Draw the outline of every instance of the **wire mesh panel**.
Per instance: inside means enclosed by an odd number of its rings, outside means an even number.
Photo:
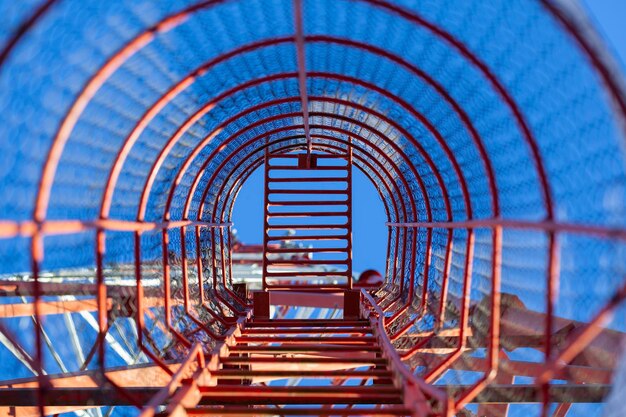
[[[600,416],[609,391],[609,414],[623,393],[624,288],[626,224],[626,96],[622,74],[576,0],[423,0],[219,0],[123,1],[28,0],[0,2],[0,357],[0,409],[7,415],[19,402],[22,415],[72,413],[101,415],[92,404],[107,405],[106,414],[137,413],[139,409],[113,408],[113,404],[146,407],[148,414],[178,395],[213,380],[207,374],[214,348],[224,354],[251,313],[246,293],[234,286],[231,213],[240,188],[268,153],[352,154],[351,164],[370,179],[384,200],[389,230],[385,283],[376,291],[362,293],[364,311],[388,360],[402,359],[407,367],[393,369],[399,380],[417,388],[405,394],[430,408],[421,414]],[[351,280],[350,256],[344,278]]]

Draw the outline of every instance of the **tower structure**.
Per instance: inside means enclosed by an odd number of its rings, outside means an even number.
[[[624,331],[626,208],[626,96],[621,71],[577,3],[557,0],[428,1],[346,0],[234,0],[110,1],[36,0],[0,4],[0,415],[21,417],[70,413],[93,417],[116,415],[268,415],[555,416],[622,415]],[[366,208],[352,192],[352,172],[358,169],[373,183],[384,205],[388,230],[386,270],[355,276],[352,263],[352,211]],[[234,239],[232,213],[239,190],[256,169],[265,170],[264,241],[246,246]]]

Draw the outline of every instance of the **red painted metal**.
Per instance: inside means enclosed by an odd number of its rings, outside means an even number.
[[[592,236],[608,239],[626,240],[626,230],[619,227],[614,227],[595,225],[588,225],[564,222],[546,221],[535,221],[508,219],[477,219],[472,221],[444,222],[439,222],[387,223],[389,226],[398,227],[434,228],[449,229],[492,229],[496,228],[530,230],[534,230],[547,232],[564,234],[568,233]]]
[[[199,180],[199,176],[201,172],[203,172],[208,163],[208,159],[198,172],[196,178],[193,183],[194,183],[194,187],[195,187]],[[185,211],[188,210],[190,199],[193,194],[194,194],[195,190],[192,188],[191,192],[188,195]],[[206,195],[209,189],[208,185],[207,188],[206,187],[202,197],[201,200],[203,203],[206,199]],[[399,178],[402,178],[404,182],[405,186],[409,187],[408,186],[402,176]],[[202,206],[198,212],[198,217],[202,211]],[[383,172],[387,169],[381,166],[382,170],[381,172]],[[212,178],[209,182],[209,184],[211,184],[215,175]],[[215,172],[215,173],[219,172],[221,168],[218,168]],[[222,163],[226,163],[229,158],[228,156],[226,160]],[[387,158],[383,152],[382,156]],[[396,169],[393,164],[391,166],[395,169]],[[217,195],[221,195],[221,188],[219,194]],[[237,152],[232,153],[236,155]],[[223,186],[227,183],[225,182],[224,182]],[[277,131],[282,130],[280,129],[279,129],[275,131]],[[288,129],[281,129],[283,130],[287,130]],[[389,194],[387,195],[391,195],[393,194]],[[331,128],[334,129],[336,128]],[[220,167],[222,166],[221,164]],[[371,165],[370,168],[371,170]]]
[[[379,170],[373,169],[371,165],[357,156],[357,160],[362,160],[360,161],[366,165],[373,173],[386,172],[386,168],[382,165],[375,158],[374,163],[378,165]],[[341,140],[330,136],[320,135],[316,135],[316,137],[323,138],[336,141],[346,146],[351,145],[353,149],[362,149],[357,146],[346,141]],[[215,175],[215,174],[208,183],[207,187],[206,187],[202,197],[200,201],[204,204],[208,190],[209,190]],[[342,148],[337,148],[331,145],[325,145],[326,148],[334,149],[337,151],[342,151]],[[387,190],[387,195],[394,195],[394,193],[391,193],[388,186],[387,187],[386,182],[382,182]],[[392,199],[392,203],[396,214],[397,219],[397,209],[396,204],[394,199]],[[227,181],[224,182],[217,195],[221,195],[223,188]],[[270,142],[269,142],[260,149],[261,150],[274,143]],[[243,160],[238,163],[233,172],[237,170],[239,165],[244,162]],[[198,218],[202,212],[202,206],[198,212]],[[189,203],[190,196],[193,195],[193,190],[188,196],[188,201]],[[198,176],[204,169],[204,165],[199,171]],[[219,172],[222,166],[221,164],[220,166],[215,172]],[[395,182],[392,181],[393,187],[396,187]],[[382,156],[388,158],[383,152]],[[226,163],[228,159],[226,159],[222,164]],[[230,191],[227,199],[230,199]],[[274,131],[285,130],[283,129],[278,129]],[[397,170],[392,163],[392,167]],[[286,140],[290,139],[289,138],[283,138]],[[238,150],[233,153],[236,153],[240,150]],[[252,167],[251,170],[255,170]],[[399,196],[399,193],[395,194]],[[196,183],[194,180],[194,184]],[[373,148],[376,149],[376,147]],[[275,143],[279,142],[274,142]]]
[[[263,279],[263,289],[270,289],[276,285],[284,286],[285,277],[293,280],[285,284],[291,286],[295,289],[300,285],[316,279],[344,279],[339,285],[348,289],[352,288],[351,243],[352,194],[351,190],[352,151],[348,149],[340,154],[323,154],[271,153],[265,147],[265,193]],[[340,258],[319,260],[275,258],[270,251],[270,243],[278,240],[289,246],[288,241],[303,241],[315,249],[315,241],[334,241],[332,255],[344,255]],[[311,204],[339,213],[332,216],[345,219],[332,221],[325,215],[320,216]],[[298,206],[299,214],[285,213],[281,208]],[[329,253],[321,246],[315,255],[328,257]],[[300,268],[314,266],[326,270],[308,271],[301,271]],[[276,232],[286,232],[293,230],[294,236],[278,236]],[[318,174],[331,170],[333,177],[323,176]],[[328,200],[312,200],[312,198]]]
[[[428,271],[429,263],[428,265],[428,261],[425,265],[424,273],[425,279],[425,285],[423,285],[424,293],[422,297],[422,305],[425,305],[426,301],[425,292],[428,287],[427,283]],[[190,162],[196,154],[198,154],[200,148],[199,146],[193,154],[192,152],[192,157],[188,158],[185,164],[183,169],[179,172],[179,176],[183,173]],[[441,144],[445,144],[445,142],[441,136],[437,132],[431,124],[426,124],[435,135],[438,139]],[[157,162],[153,167],[152,172],[148,178],[154,178],[155,167],[159,166],[162,161],[165,154],[162,152],[160,155],[160,162]],[[147,200],[147,196],[148,194],[144,191],[142,198],[142,203],[140,211],[144,211]],[[466,207],[471,207],[468,203],[469,199],[467,192],[467,188],[465,185],[463,188],[466,201]],[[462,184],[465,184],[460,173],[460,169],[456,163],[452,165],[454,165],[457,172],[461,180]],[[444,149],[447,149],[447,154],[451,161],[455,161],[454,160],[453,156],[447,146],[444,146]],[[397,314],[393,318],[397,317],[408,307],[409,303],[407,303],[403,309],[398,310]],[[437,173],[438,171],[434,170],[435,174],[436,175],[441,187],[442,183],[441,179]],[[424,150],[418,145],[417,146],[421,153],[425,154]],[[428,238],[429,242],[431,238],[431,232],[432,231],[428,230]],[[170,196],[168,200],[168,207],[172,197],[172,192],[170,192]],[[448,212],[448,216],[450,216],[449,203],[446,207]],[[170,141],[167,146],[169,147],[173,146],[173,142]],[[447,194],[444,193],[444,201],[447,201]],[[210,135],[206,140],[209,140],[214,136]],[[433,165],[432,162],[428,162],[432,169]],[[413,145],[418,143],[416,141],[412,140]],[[189,120],[193,120],[198,116],[194,116]],[[412,108],[405,104],[405,108]],[[413,285],[411,285],[410,289],[411,293],[412,291]],[[205,106],[205,109],[209,108],[212,106]],[[471,211],[468,211],[468,215],[472,216],[470,215]],[[229,123],[226,122],[222,125],[226,125]],[[177,140],[175,135],[173,140]],[[415,264],[412,260],[411,265]],[[173,183],[176,183],[180,180],[177,180]],[[410,299],[412,299],[412,292],[411,294]],[[427,259],[431,258],[428,255]],[[430,246],[428,243],[427,245],[429,248]],[[421,119],[425,119],[422,116]],[[215,130],[219,132],[219,129]],[[428,199],[425,200],[428,202]],[[413,275],[413,272],[410,273]],[[186,124],[183,126],[187,126]],[[406,132],[402,132],[406,134]],[[402,245],[406,244],[406,242]],[[253,109],[249,110],[252,111]]]
[[[415,172],[413,167],[413,171],[417,177],[418,181],[418,183],[422,189],[422,192],[425,193],[425,188],[422,182],[420,177]],[[169,205],[169,200],[170,202],[173,195],[173,187],[170,191],[170,196],[168,202],[168,207]],[[407,186],[406,181],[403,176],[399,177],[401,178],[408,190],[408,184]],[[199,177],[196,177],[195,181],[194,179],[194,184],[195,184],[199,181]],[[192,196],[193,195],[193,191],[188,194],[188,196]],[[181,176],[183,171],[179,171],[179,176]],[[188,210],[188,205],[187,205],[185,210]],[[252,127],[248,127],[249,130],[251,128],[255,126],[253,126]],[[185,165],[188,165],[188,162],[186,162]],[[178,182],[176,181],[173,183],[175,184]],[[186,160],[190,162],[190,159]],[[189,203],[189,199],[188,197],[188,201]]]
[[[310,157],[312,150],[312,139],[309,126],[309,103],[307,89],[307,76],[305,50],[305,43],[303,25],[303,13],[302,0],[293,0],[293,6],[295,33],[294,38],[297,53],[298,81],[304,128],[305,135],[307,143],[307,160],[310,161]]]
[[[488,395],[489,384],[510,385],[515,375],[533,376],[542,388],[543,414],[547,415],[554,387],[548,384],[555,378],[569,379],[580,370],[571,364],[581,352],[605,343],[607,321],[626,296],[626,286],[619,289],[591,320],[565,335],[557,350],[555,339],[567,326],[554,313],[559,281],[559,236],[571,233],[621,241],[626,239],[626,229],[557,221],[551,187],[538,144],[519,106],[492,70],[458,38],[411,11],[381,0],[360,0],[428,31],[448,44],[481,73],[512,113],[529,149],[542,194],[546,218],[536,221],[502,219],[494,171],[480,136],[462,107],[429,75],[386,50],[355,41],[319,35],[304,36],[302,1],[293,0],[295,36],[261,41],[220,55],[182,79],[147,110],[126,138],[110,170],[97,221],[49,220],[47,214],[51,190],[63,151],[85,108],[108,79],[135,54],[162,34],[178,26],[195,13],[227,1],[202,1],[167,17],[141,33],[106,60],[81,89],[55,133],[41,174],[32,221],[0,221],[0,238],[25,237],[30,239],[32,283],[20,283],[20,290],[33,296],[32,303],[21,305],[19,312],[4,304],[1,317],[33,315],[35,326],[35,357],[28,362],[37,372],[37,407],[43,416],[45,405],[58,400],[49,376],[44,375],[43,316],[61,311],[97,311],[99,333],[93,352],[98,351],[100,378],[133,403],[140,397],[106,372],[104,340],[109,328],[109,314],[117,304],[115,290],[104,282],[105,232],[114,231],[131,232],[134,238],[135,310],[138,345],[171,379],[146,405],[142,415],[153,416],[159,406],[168,401],[167,413],[246,414],[246,408],[212,409],[193,408],[199,403],[224,404],[231,395],[252,395],[258,404],[310,400],[333,404],[342,396],[345,401],[398,402],[403,406],[371,409],[371,415],[453,415],[471,401]],[[224,98],[267,81],[298,78],[303,123],[288,129],[304,128],[308,168],[315,151],[338,153],[344,145],[356,165],[369,169],[380,192],[393,197],[387,210],[397,221],[388,223],[396,237],[394,245],[387,241],[387,253],[399,258],[388,264],[391,279],[376,298],[363,290],[361,294],[363,320],[316,323],[294,320],[271,322],[265,315],[252,320],[246,302],[228,286],[232,272],[229,242],[225,237],[232,204],[241,185],[263,157],[250,152],[245,170],[234,178],[235,186],[225,189],[235,170],[230,172],[216,194],[225,200],[209,222],[202,221],[203,208],[217,176],[214,172],[204,189],[196,221],[187,220],[192,200],[206,166],[234,139],[269,122],[296,116],[292,113],[261,120],[233,135],[198,171],[186,199],[182,220],[171,222],[170,211],[174,192],[193,161],[229,122],[251,112],[294,100],[287,98],[264,103],[226,121],[190,153],[172,183],[161,222],[145,222],[145,214],[153,183],[168,154],[185,132]],[[213,99],[184,123],[160,151],[150,170],[139,201],[136,221],[109,219],[109,211],[119,175],[134,144],[151,121],[173,99],[215,65],[240,54],[280,43],[295,44],[298,73],[279,74],[247,82]],[[309,42],[322,42],[362,49],[395,62],[427,82],[453,108],[472,138],[486,173],[492,207],[491,219],[474,219],[464,173],[444,137],[422,114],[383,88],[345,75],[306,72],[305,44]],[[533,334],[511,334],[513,324],[527,323],[530,312],[519,309],[503,310],[500,286],[502,235],[504,229],[534,230],[545,234],[548,242],[545,299],[546,313],[532,316],[544,326]],[[353,83],[382,95],[400,105],[431,132],[443,150],[460,184],[466,218],[453,220],[448,191],[440,169],[420,143],[393,119],[352,101],[307,95],[307,77],[319,77]],[[41,299],[54,291],[40,279],[45,237],[89,231],[95,231],[95,287],[89,290],[96,298],[63,303]],[[446,212],[446,221],[434,221],[427,189],[415,167],[398,146],[381,132],[343,115],[308,111],[311,101],[328,102],[347,106],[373,116],[397,129],[423,157],[437,183]],[[373,145],[376,156],[369,161],[366,150],[353,142],[354,134],[345,139],[310,132],[318,127],[345,136],[349,131],[310,123],[310,117],[329,117],[372,132],[403,157],[419,185],[426,208],[426,220],[419,221],[414,197],[399,198],[400,190],[411,190],[404,176],[382,150]],[[489,299],[488,335],[483,341],[474,337],[469,318],[478,314],[471,310],[470,297],[475,229],[491,229],[491,293]],[[322,371],[298,370],[299,375],[317,378],[388,380],[374,390],[367,387],[336,387],[332,389],[273,389],[228,385],[220,386],[220,381],[293,376],[293,372],[274,368],[285,363],[325,365],[337,368]],[[172,321],[172,309],[180,300],[172,300],[169,230],[179,230],[181,241],[183,304],[186,315],[218,345],[206,364],[204,350],[177,330]],[[610,70],[580,27],[551,0],[540,2],[577,42],[603,80],[621,112],[626,118],[626,102]],[[177,372],[146,341],[145,315],[155,306],[164,306],[165,329],[188,350]],[[142,284],[141,233],[155,230],[162,232],[163,296],[147,295]],[[473,370],[484,374],[473,386],[458,387],[447,395],[428,385],[449,369],[461,369],[461,360],[474,343],[486,348],[486,359],[473,358]],[[458,300],[448,294],[454,229],[467,230],[462,296]],[[437,300],[429,299],[430,263],[433,249],[432,234],[437,229],[447,231],[441,289]],[[422,290],[416,316],[391,333],[391,326],[411,310],[416,280],[417,230],[426,229]],[[0,51],[0,70],[15,46],[56,3],[52,0],[43,2],[11,36]],[[188,261],[196,261],[199,302],[215,321],[231,327],[225,334],[218,334],[191,310]],[[516,364],[502,355],[500,340],[544,349],[544,363]],[[434,328],[419,336],[419,341],[404,351],[398,351],[392,342],[415,335],[411,328],[425,315],[427,306],[437,301],[438,309]],[[419,379],[407,370],[401,359],[435,356],[435,364]],[[213,281],[210,297],[229,310],[233,317],[214,309],[206,300],[204,269],[211,272]],[[459,306],[459,329],[444,328],[447,300]],[[202,231],[206,229],[211,238],[212,265],[205,265],[200,247]],[[388,370],[349,371],[358,365],[383,366],[369,349],[386,357]],[[594,382],[605,383],[610,372],[590,366],[586,371],[596,375]],[[456,338],[456,346],[442,355],[440,343],[444,337]],[[24,357],[29,357],[9,331],[0,326],[0,330]],[[264,355],[260,352],[287,352],[296,356],[281,361]],[[194,233],[195,253],[187,250],[187,227]],[[294,137],[286,136],[267,142],[262,152]],[[562,402],[553,415],[566,415],[571,402]],[[478,410],[506,415],[507,405]],[[332,140],[336,145],[315,146],[314,138]],[[357,337],[348,338],[332,333],[335,326]],[[332,356],[347,350],[360,353],[357,357]],[[408,295],[407,301],[387,290],[397,288]],[[219,363],[239,366],[236,370],[218,369]],[[328,344],[311,345],[307,342],[324,342],[328,335],[335,335]],[[289,263],[313,265],[318,261],[309,259]],[[405,288],[405,266],[409,266],[410,284]],[[218,171],[232,158],[236,151],[227,154]],[[502,365],[517,366],[515,373],[507,373]],[[253,366],[264,362],[269,368],[254,371]],[[265,242],[265,253],[279,254]],[[58,294],[71,294],[70,287],[63,287]],[[265,132],[266,137],[289,129]],[[381,164],[382,159],[390,163],[391,171]],[[294,150],[288,146],[276,149],[287,152]],[[266,336],[283,332],[280,338]],[[408,243],[408,229],[414,230]],[[302,396],[293,401],[293,392]],[[586,382],[573,377],[575,383]]]

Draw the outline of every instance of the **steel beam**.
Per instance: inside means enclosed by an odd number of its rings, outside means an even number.
[[[41,301],[39,315],[51,315],[67,313],[74,313],[84,311],[97,311],[97,303],[96,299],[87,299],[83,300],[72,300],[50,301]],[[17,303],[13,304],[0,304],[0,318],[26,317],[34,315],[34,303]],[[113,304],[113,300],[107,299],[107,310],[110,310]]]

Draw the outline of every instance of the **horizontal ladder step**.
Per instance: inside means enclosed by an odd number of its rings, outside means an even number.
[[[346,201],[283,201],[281,202],[277,201],[275,202],[267,202],[270,207],[272,206],[333,206],[338,205],[345,206],[349,203]]]
[[[329,230],[346,229],[349,225],[345,223],[343,224],[337,224],[333,225],[323,224],[302,224],[280,225],[268,225],[267,230],[304,229],[324,230],[331,229]],[[292,236],[292,238],[297,237],[297,235]],[[271,238],[273,236],[268,236]]]
[[[316,159],[328,159],[347,160],[348,156],[341,154],[312,153],[311,152],[311,156]],[[284,159],[299,159],[303,155],[307,155],[301,153],[279,154],[274,153],[268,155],[269,160]]]
[[[245,386],[229,385],[219,386],[199,387],[201,398],[200,405],[215,404],[221,405],[232,404],[249,404],[253,405],[270,404],[402,404],[402,391],[392,385],[359,386],[355,387],[343,386],[318,387],[314,386]]]
[[[268,213],[268,217],[286,217],[284,218],[291,217],[335,217],[346,216],[350,214],[344,211],[335,211],[333,212],[285,212],[279,213],[281,212]]]
[[[245,326],[248,328],[266,327],[271,328],[289,327],[312,328],[328,328],[332,327],[336,328],[360,326],[365,327],[370,327],[371,325],[369,321],[363,320],[343,320],[339,319],[321,320],[309,320],[287,319],[278,319],[276,320],[263,320],[247,322]]]
[[[326,343],[349,344],[358,345],[356,344],[372,343],[377,342],[376,338],[372,336],[354,337],[348,337],[340,336],[334,337],[314,336],[270,337],[246,336],[236,337],[237,343],[290,343],[294,344],[299,343],[310,343],[315,342]]]
[[[267,251],[269,253],[277,253],[275,254],[284,253],[320,253],[324,252],[333,253],[347,253],[348,248],[282,248],[276,249],[268,248]]]
[[[269,329],[258,329],[254,328],[252,329],[248,328],[243,331],[244,336],[249,334],[256,335],[267,334],[271,335],[292,334],[302,334],[306,333],[321,334],[352,334],[357,335],[368,334],[372,332],[371,328],[365,327],[354,327],[339,330],[335,329],[327,329],[323,328],[317,329],[308,329],[304,330],[298,329],[280,329],[275,328]]]
[[[312,354],[328,352],[379,352],[381,348],[376,345],[340,345],[302,344],[284,344],[279,346],[233,346],[228,349],[232,353],[263,353],[274,354],[291,353],[306,352]]]
[[[287,370],[248,370],[226,369],[223,369],[211,372],[211,376],[220,379],[228,379],[232,380],[240,379],[263,378],[307,378],[324,379],[328,378],[357,379],[379,379],[383,378],[387,379],[392,378],[393,374],[391,371],[381,370],[356,371],[334,370],[320,371],[298,370],[291,371]]]
[[[312,365],[310,364],[345,366],[387,366],[387,361],[383,358],[347,358],[321,357],[317,358],[311,357],[266,357],[242,357],[231,356],[220,358],[220,363],[227,365],[253,365],[257,364],[274,365],[280,364],[287,365]]]
[[[269,194],[292,194],[307,195],[314,194],[337,195],[348,195],[350,191],[349,189],[343,190],[314,189],[275,189],[271,190],[267,190]]]
[[[339,272],[331,271],[319,271],[315,272],[301,271],[295,271],[293,272],[266,272],[265,275],[267,277],[292,277],[296,278],[301,277],[330,277],[328,276],[337,277],[346,277],[348,273],[344,271],[337,271]]]
[[[267,259],[266,264],[267,266],[288,265],[345,265],[349,263],[349,260],[315,260],[305,259],[289,260]]]
[[[304,168],[296,166],[284,165],[269,165],[268,168],[269,171],[278,170],[288,170],[311,171],[327,171],[331,170],[340,171],[347,171],[349,166],[350,165],[332,166],[320,166],[308,168]]]
[[[355,386],[338,385],[324,387],[316,386],[290,386],[236,385],[230,385],[228,386],[202,386],[198,387],[202,396],[216,395],[229,396],[254,395],[270,396],[288,394],[300,394],[304,395],[315,394],[324,394],[330,397],[340,398],[343,395],[347,396],[370,395],[378,394],[385,395],[395,395],[400,394],[402,390],[391,385],[377,385]]]
[[[339,409],[335,408],[331,409],[311,408],[282,408],[278,410],[275,408],[256,408],[238,407],[234,406],[223,408],[210,408],[200,407],[186,410],[188,415],[199,416],[219,416],[224,415],[245,417],[246,416],[274,416],[278,415],[285,416],[344,416],[348,417],[355,416],[365,416],[384,417],[405,416],[413,414],[411,410],[398,406],[381,409],[379,408]]]
[[[346,235],[317,235],[313,236],[268,236],[268,241],[275,241],[286,240],[290,241],[313,240],[345,240],[349,237]]]
[[[301,177],[279,178],[269,178],[268,181],[270,183],[279,183],[302,182],[347,182],[349,178],[347,177]]]
[[[338,285],[320,284],[316,284],[312,285],[299,283],[289,284],[276,284],[266,283],[266,288],[269,289],[279,291],[292,291],[290,290],[299,291],[326,292],[335,292],[340,290],[344,290],[348,289],[348,284]]]

